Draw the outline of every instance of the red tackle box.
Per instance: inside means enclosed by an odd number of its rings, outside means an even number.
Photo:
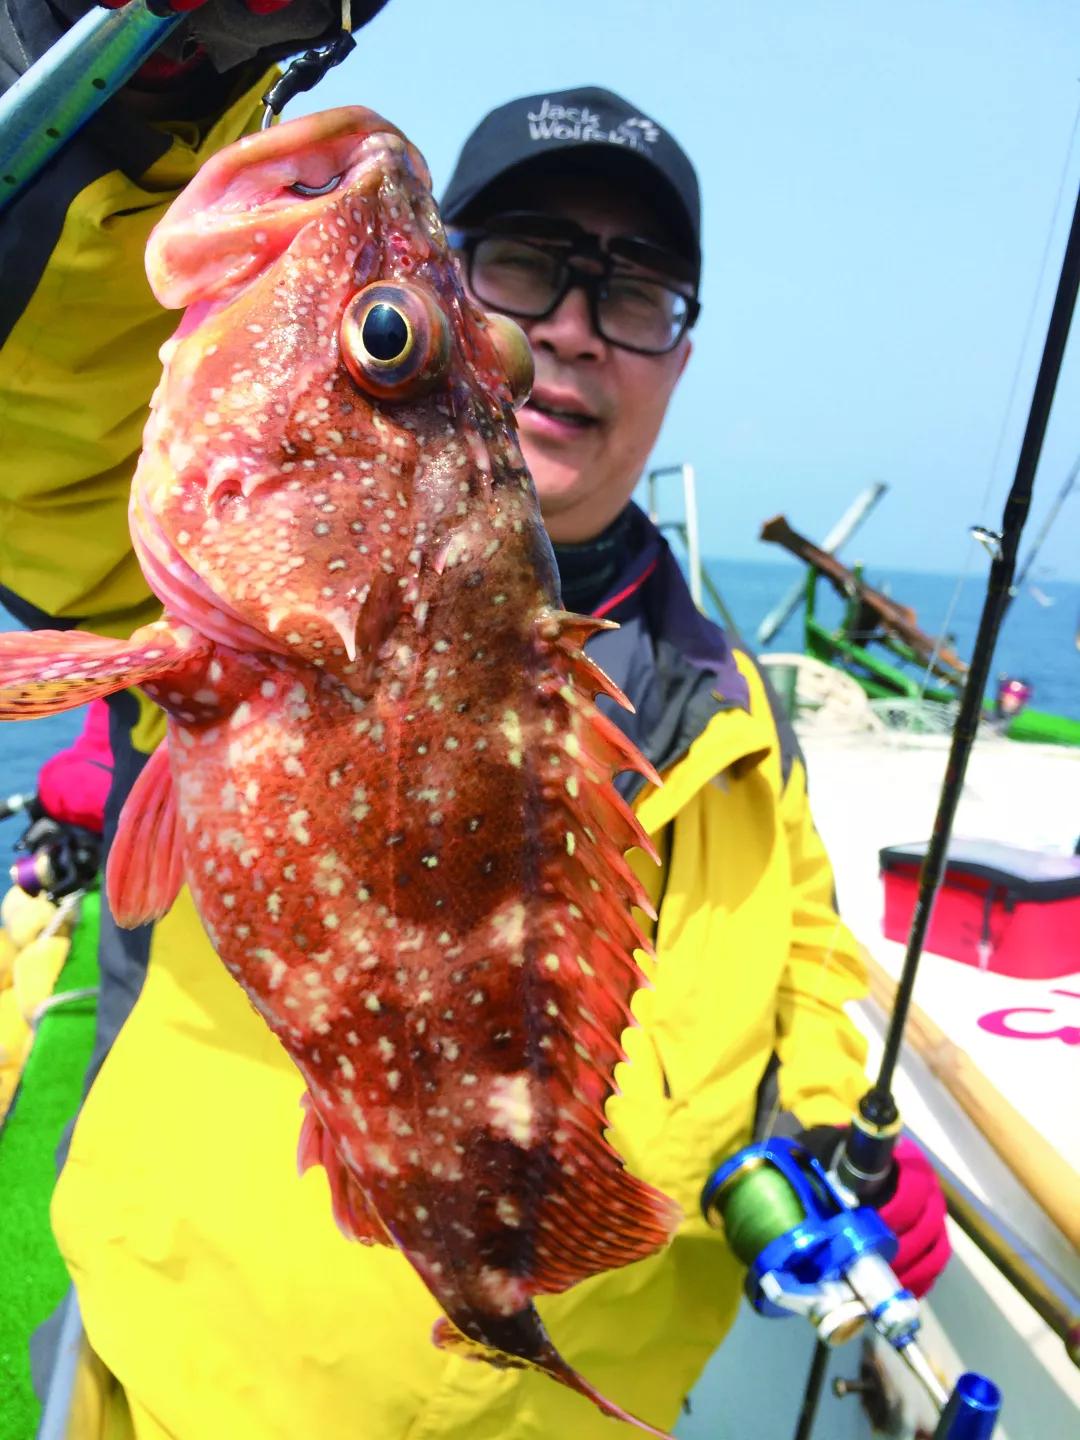
[[[1080,971],[1080,857],[1053,855],[989,841],[957,840],[950,845],[945,873],[929,925],[926,948],[932,952],[1005,975],[1033,979],[1057,978]],[[927,842],[889,846],[879,851],[885,901],[883,929],[887,939],[906,943]]]

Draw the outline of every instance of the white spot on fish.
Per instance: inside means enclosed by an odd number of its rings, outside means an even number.
[[[491,1128],[494,1132],[504,1134],[517,1145],[527,1147],[533,1143],[535,1110],[530,1091],[530,1078],[524,1071],[512,1076],[496,1076],[492,1083],[488,1098]]]
[[[398,1168],[394,1161],[388,1148],[383,1145],[368,1145],[368,1157],[371,1163],[378,1169],[390,1175],[398,1174]]]
[[[502,1315],[513,1315],[523,1309],[530,1301],[532,1297],[528,1285],[523,1279],[508,1272],[484,1265],[477,1276],[480,1288],[495,1313]]]
[[[521,1212],[517,1202],[510,1198],[505,1196],[497,1198],[496,1207],[496,1216],[505,1225],[511,1228],[519,1228],[521,1221]]]

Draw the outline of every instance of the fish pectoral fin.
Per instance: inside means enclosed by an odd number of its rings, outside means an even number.
[[[179,818],[166,741],[161,743],[149,758],[125,802],[107,864],[106,885],[109,904],[118,925],[129,929],[159,918],[170,909],[183,883],[183,860]]]
[[[14,720],[34,718],[73,708],[175,670],[208,646],[206,642],[185,627],[159,621],[139,629],[127,640],[113,640],[76,630],[0,633],[0,719]]]
[[[314,1107],[310,1094],[306,1091],[300,1100],[305,1112],[298,1144],[298,1172],[302,1175],[314,1165],[321,1165],[326,1172],[330,1188],[334,1219],[345,1237],[367,1245],[379,1244],[390,1246],[394,1243],[357,1182],[340,1157],[332,1137]]]

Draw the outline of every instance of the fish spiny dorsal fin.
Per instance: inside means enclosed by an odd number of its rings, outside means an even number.
[[[563,787],[560,798],[568,810],[579,823],[605,834],[624,852],[635,847],[642,849],[655,863],[659,863],[659,857],[651,839],[643,829],[636,816],[607,778],[606,770],[588,769],[582,765],[583,774],[569,790]]]
[[[618,700],[620,692],[580,650],[580,641],[601,627],[582,617],[548,615],[538,628],[551,665],[540,684],[546,711],[539,760],[550,824],[544,882],[554,898],[540,949],[539,967],[547,994],[544,1011],[550,1025],[542,1043],[551,1064],[554,1124],[550,1139],[558,1180],[540,1202],[534,1278],[540,1291],[560,1291],[590,1275],[646,1257],[669,1240],[682,1215],[677,1204],[628,1172],[604,1135],[606,1101],[614,1092],[614,1070],[626,1058],[621,1035],[632,1024],[631,997],[646,982],[634,952],[651,949],[631,910],[635,906],[654,918],[653,906],[623,854],[634,845],[656,856],[639,822],[611,785],[616,771],[632,767],[659,784],[657,773],[592,701],[598,691]]]
[[[606,673],[602,668],[589,658],[579,646],[561,640],[558,644],[570,663],[570,668],[576,681],[583,689],[592,694],[606,694],[621,708],[629,713],[634,713],[634,706],[622,690]]]
[[[573,644],[580,646],[594,635],[606,630],[615,630],[619,628],[617,622],[593,616],[589,616],[564,610],[549,610],[541,617],[539,628],[542,638],[554,642],[568,641]]]

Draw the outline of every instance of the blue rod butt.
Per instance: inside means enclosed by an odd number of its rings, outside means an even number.
[[[1000,1412],[1002,1400],[1001,1392],[995,1384],[985,1377],[976,1373],[969,1372],[960,1376],[934,1433],[934,1440],[990,1440]]]

